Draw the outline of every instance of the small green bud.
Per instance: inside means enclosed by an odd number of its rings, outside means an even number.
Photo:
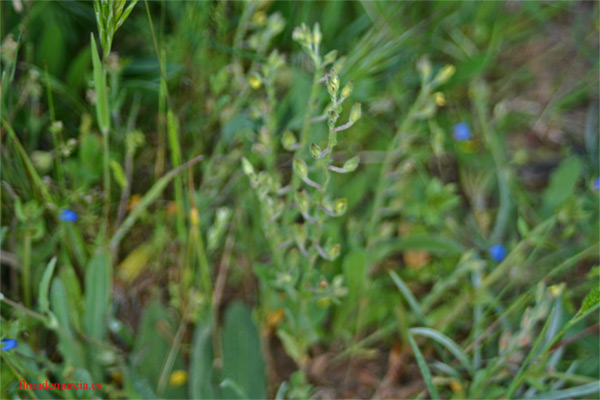
[[[318,46],[321,42],[322,38],[322,34],[320,30],[320,27],[318,23],[317,22],[314,26],[313,31],[313,38],[314,44]]]
[[[339,116],[339,114],[333,109],[328,112],[328,126],[330,130],[333,130],[335,128],[335,124]]]
[[[318,144],[312,143],[310,148],[311,154],[313,158],[319,159],[322,151],[320,147],[320,146],[316,145]]]
[[[296,192],[295,193],[295,199],[297,206],[299,210],[302,214],[307,214],[309,210],[310,204],[310,200],[305,190],[301,190]]]
[[[344,214],[347,208],[347,204],[348,202],[346,198],[342,198],[344,199],[337,199],[335,202],[333,211],[336,216],[340,216]]]
[[[255,173],[252,165],[244,156],[242,159],[242,165],[244,173],[249,176],[253,176]]]
[[[426,57],[422,57],[417,63],[417,71],[418,69],[420,75],[423,82],[427,82],[430,80],[432,72],[432,66],[430,60]]]
[[[297,242],[302,245],[306,242],[307,236],[306,230],[304,225],[302,224],[295,224],[294,227],[294,236]]]
[[[356,156],[349,159],[345,162],[343,166],[343,170],[346,172],[353,172],[358,167],[360,160],[360,156]]]
[[[341,250],[341,246],[339,244],[335,244],[333,245],[329,245],[326,250],[325,250],[329,260],[334,261],[339,255]]]
[[[340,83],[339,78],[335,70],[331,70],[330,74],[327,75],[327,88],[330,95],[330,96],[334,96],[338,93]]]
[[[452,65],[448,64],[441,69],[436,76],[434,80],[435,84],[439,85],[444,83],[448,81],[454,74],[456,70],[456,68]]]
[[[360,119],[362,114],[361,110],[361,106],[360,102],[356,102],[352,108],[351,111],[349,121],[350,119],[350,122],[354,123]]]
[[[304,179],[307,177],[308,173],[308,169],[306,164],[303,160],[296,158],[293,162],[293,169],[296,174],[299,178]]]
[[[337,50],[333,50],[329,52],[324,56],[324,63],[326,64],[330,64],[332,63],[336,60],[337,56]]]
[[[336,61],[332,68],[332,70],[339,74],[342,69],[344,64],[346,60],[346,58],[347,57],[343,56]]]
[[[296,27],[293,31],[292,36],[293,40],[294,40],[301,43],[304,42],[305,42],[304,32],[301,27]]]
[[[297,140],[294,134],[288,130],[286,130],[283,135],[281,141],[283,148],[289,151],[293,150],[297,142]]]
[[[344,99],[348,98],[351,94],[353,90],[353,81],[350,81],[342,90],[341,95],[342,99]]]
[[[36,169],[43,174],[44,174],[51,169],[53,161],[53,157],[50,152],[40,151],[34,151],[31,156],[31,160]]]

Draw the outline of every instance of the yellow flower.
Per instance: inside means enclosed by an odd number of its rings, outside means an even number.
[[[171,373],[169,380],[169,384],[172,386],[179,386],[183,385],[187,382],[188,378],[188,373],[184,370],[176,370]]]
[[[260,79],[255,75],[252,75],[249,79],[249,83],[252,88],[256,90],[257,89],[261,87],[262,83]]]
[[[265,12],[263,11],[257,11],[257,12],[253,14],[252,19],[253,23],[261,27],[265,25],[267,21],[267,17]]]
[[[437,106],[442,107],[446,105],[446,100],[444,94],[441,92],[436,92],[434,95],[434,99]]]

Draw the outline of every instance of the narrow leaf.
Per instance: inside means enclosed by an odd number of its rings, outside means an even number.
[[[473,367],[469,359],[463,350],[451,339],[445,335],[433,329],[427,328],[414,328],[410,329],[411,334],[419,335],[427,337],[436,341],[442,345],[455,356],[460,363],[469,371],[472,373],[474,372]]]
[[[47,265],[41,280],[39,288],[39,304],[41,313],[45,313],[49,312],[49,303],[48,294],[52,277],[57,259],[55,255],[50,261]]]
[[[419,368],[422,376],[425,382],[427,388],[432,399],[440,399],[440,397],[436,387],[435,387],[431,373],[427,364],[414,339],[412,335],[409,332],[407,336],[408,337],[409,343],[412,349]]]

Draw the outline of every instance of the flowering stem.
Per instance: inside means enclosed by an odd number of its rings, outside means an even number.
[[[410,109],[408,113],[396,133],[392,141],[390,148],[386,153],[381,171],[379,175],[378,181],[375,192],[374,203],[366,233],[368,238],[367,247],[371,245],[376,236],[374,231],[379,220],[380,212],[383,205],[385,191],[387,179],[389,173],[393,162],[397,155],[396,149],[399,145],[403,134],[406,134],[412,123],[420,107],[420,104],[428,92],[427,86],[423,86],[417,99]]]
[[[31,304],[31,279],[30,275],[31,269],[31,235],[28,231],[25,234],[23,246],[23,268],[22,281],[24,297],[24,302],[26,307],[29,307]]]

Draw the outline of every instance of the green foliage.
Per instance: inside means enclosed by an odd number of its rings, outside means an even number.
[[[19,346],[2,352],[0,398],[309,398],[313,397],[550,398],[596,397],[600,396],[598,338],[600,216],[598,208],[598,4],[526,2],[151,2],[96,0],[92,2],[2,2],[0,176],[0,240],[1,252],[0,338],[17,340]],[[68,392],[18,388],[20,382],[102,382],[102,390]]]

